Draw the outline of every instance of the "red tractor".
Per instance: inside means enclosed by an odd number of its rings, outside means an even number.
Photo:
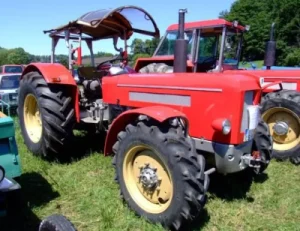
[[[265,80],[261,84],[263,92],[261,105],[262,109],[262,118],[268,124],[273,140],[273,158],[282,160],[289,159],[296,164],[300,164],[300,92],[300,70],[271,70],[271,66],[274,66],[276,46],[274,39],[273,23],[271,33],[271,38],[266,47],[265,62],[266,70],[243,70],[239,69],[239,65],[242,51],[243,36],[251,27],[239,25],[237,21],[229,22],[223,19],[215,19],[217,20],[198,21],[185,23],[185,36],[188,41],[188,54],[186,58],[186,72],[214,72],[226,74],[237,74],[251,76],[259,81],[262,77]],[[137,60],[134,69],[142,73],[173,73],[175,43],[177,35],[178,24],[174,24],[169,26],[166,33],[161,40],[156,50],[151,58],[141,58]]]
[[[116,173],[116,180],[120,187],[122,197],[133,211],[153,222],[161,223],[164,227],[177,230],[187,223],[199,218],[206,201],[206,193],[209,186],[209,174],[215,171],[224,174],[239,172],[248,169],[257,174],[261,173],[268,167],[272,150],[272,139],[267,125],[261,120],[259,104],[261,97],[261,88],[259,82],[247,74],[215,73],[186,73],[186,59],[188,48],[184,35],[184,10],[179,11],[179,38],[175,41],[174,73],[153,74],[133,73],[127,66],[127,41],[134,32],[152,36],[159,36],[159,31],[152,17],[143,9],[133,6],[126,6],[111,10],[104,10],[89,12],[78,19],[58,28],[48,31],[52,40],[52,63],[33,63],[27,66],[21,78],[19,94],[19,116],[21,129],[25,143],[32,153],[42,156],[63,155],[62,150],[68,146],[68,141],[72,134],[73,129],[78,128],[90,130],[91,127],[106,132],[104,155],[113,155],[113,163]],[[111,38],[120,55],[111,61],[122,60],[116,65],[110,62],[95,65],[93,57],[92,41]],[[90,49],[92,67],[83,67],[77,58],[79,81],[77,85],[72,75],[72,59],[73,49],[70,44],[72,40],[78,41],[81,50],[81,42],[85,41]],[[65,39],[69,52],[70,71],[59,64],[53,63],[55,59],[54,49],[60,38]],[[124,50],[116,47],[119,38],[124,41]]]

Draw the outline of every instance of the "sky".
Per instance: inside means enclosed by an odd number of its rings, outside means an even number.
[[[13,1],[3,0],[0,5],[0,18],[1,24],[0,29],[0,47],[11,49],[12,48],[21,47],[31,54],[40,55],[50,55],[51,47],[51,41],[49,37],[43,33],[43,30],[51,29],[67,23],[78,18],[82,15],[90,11],[101,9],[115,8],[125,5],[131,5],[138,6],[146,10],[155,20],[159,28],[161,36],[165,33],[166,28],[171,24],[178,22],[178,10],[183,8],[188,10],[185,20],[189,21],[204,20],[217,18],[221,11],[230,9],[231,4],[236,0],[155,0],[150,1],[132,0],[123,1],[117,0],[108,0],[104,1],[98,0],[52,0],[48,1],[34,0],[17,0]],[[95,41],[94,48],[95,54],[99,51],[115,53],[112,44],[112,40]],[[56,54],[67,54],[67,49],[64,40],[60,40],[56,48]],[[87,46],[83,46],[83,54],[88,54]],[[148,38],[152,38],[148,36],[144,37],[137,35],[136,37],[144,39]],[[121,40],[118,44],[122,45]],[[130,43],[134,37],[129,42]]]

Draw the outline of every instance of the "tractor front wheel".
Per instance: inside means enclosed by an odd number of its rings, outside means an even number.
[[[118,140],[113,148],[115,155],[113,160],[113,164],[116,170],[116,180],[119,184],[122,197],[133,211],[140,216],[144,217],[154,223],[159,223],[168,229],[178,230],[183,224],[196,219],[206,202],[206,193],[209,183],[208,176],[204,174],[205,164],[205,160],[203,156],[195,154],[189,139],[183,136],[180,130],[157,124],[140,122],[135,125],[131,124],[127,126],[125,131],[120,132],[118,136]]]
[[[268,124],[273,140],[273,151],[272,158],[280,160],[285,160],[289,159],[296,164],[300,156],[300,93],[290,90],[281,90],[283,91],[269,93],[263,98],[262,105],[262,117],[264,121]]]
[[[52,157],[58,154],[62,151],[66,143],[71,136],[74,123],[75,123],[75,114],[72,101],[71,91],[67,87],[55,85],[51,86],[47,84],[42,75],[37,72],[28,72],[23,78],[20,83],[18,112],[21,130],[25,143],[28,148],[33,154],[45,157]]]
[[[264,172],[267,168],[269,165],[271,158],[273,150],[272,143],[272,139],[268,125],[263,121],[261,119],[258,124],[254,138],[254,145],[255,150],[259,151],[261,159],[261,164],[259,169],[254,168],[254,173],[256,174],[260,174]]]
[[[39,231],[76,231],[76,229],[72,223],[64,216],[62,215],[55,214],[46,218],[41,222],[39,227]]]

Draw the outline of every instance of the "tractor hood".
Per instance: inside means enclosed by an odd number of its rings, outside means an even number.
[[[264,78],[264,80],[271,81],[278,81],[290,79],[291,80],[300,80],[300,70],[293,70],[289,69],[291,70],[237,70],[233,71],[229,70],[230,71],[226,71],[223,73],[232,74],[239,74],[252,76],[256,78]]]
[[[249,100],[249,104],[256,103],[256,98],[260,98],[260,86],[257,80],[250,76],[238,74],[234,75],[230,74],[216,73],[187,73],[145,74],[140,73],[136,74],[124,74],[112,77],[103,77],[102,82],[103,102],[110,104],[116,104],[132,108],[141,108],[158,105],[170,107],[182,112],[189,118],[190,128],[190,135],[193,137],[202,137],[208,140],[213,140],[217,142],[224,142],[226,139],[228,143],[237,144],[242,140],[243,135],[240,127],[242,119],[241,118],[246,98]],[[227,117],[232,123],[232,129],[236,131],[241,131],[241,134],[235,132],[228,136],[216,135],[211,122],[217,120]],[[160,114],[164,112],[156,112]]]
[[[287,70],[274,70],[270,69],[272,70],[242,70],[230,71],[226,71],[223,73],[231,74],[235,74],[246,75],[251,76],[251,77],[256,79],[261,85],[261,87],[264,87],[264,92],[269,92],[273,90],[278,90],[280,89],[280,85],[276,84],[276,81],[277,82],[283,83],[282,84],[283,89],[295,90],[299,88],[298,87],[300,82],[300,70],[293,69]],[[263,82],[259,81],[263,78]],[[271,84],[274,83],[276,85],[268,85]]]
[[[231,94],[240,93],[251,90],[258,91],[260,90],[260,83],[250,75],[244,75],[240,73],[235,74],[213,73],[184,73],[148,74],[137,73],[133,74],[128,74],[117,76],[114,78],[103,78],[103,88],[107,87],[107,91],[103,90],[104,94],[104,100],[111,103],[110,98],[115,98],[117,95],[111,94],[112,88],[119,88],[127,87],[137,89],[153,89],[156,91],[174,90],[174,91],[186,89],[186,91],[221,92],[231,95]]]
[[[233,71],[229,70],[224,72],[224,73],[241,74],[249,74],[260,77],[269,78],[280,78],[285,77],[294,78],[300,78],[300,69],[296,69],[274,70],[270,69],[272,70],[237,70]]]
[[[102,39],[107,38],[111,38],[118,35],[122,39],[129,39],[134,32],[142,34],[156,37],[160,37],[160,33],[156,23],[150,14],[143,9],[135,6],[123,6],[115,9],[109,9],[92,11],[87,13],[83,15],[77,19],[57,28],[46,31],[43,33],[50,33],[50,36],[54,36],[62,32],[67,29],[72,33],[77,34],[80,32],[94,40]]]

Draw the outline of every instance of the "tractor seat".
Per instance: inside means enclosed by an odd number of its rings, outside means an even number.
[[[0,110],[0,118],[3,118],[8,116],[6,115],[2,112]]]
[[[101,78],[103,77],[103,73],[99,72],[96,68],[97,67],[92,67],[88,66],[90,67],[79,67],[77,71],[78,72],[78,76],[79,78],[88,79]]]

